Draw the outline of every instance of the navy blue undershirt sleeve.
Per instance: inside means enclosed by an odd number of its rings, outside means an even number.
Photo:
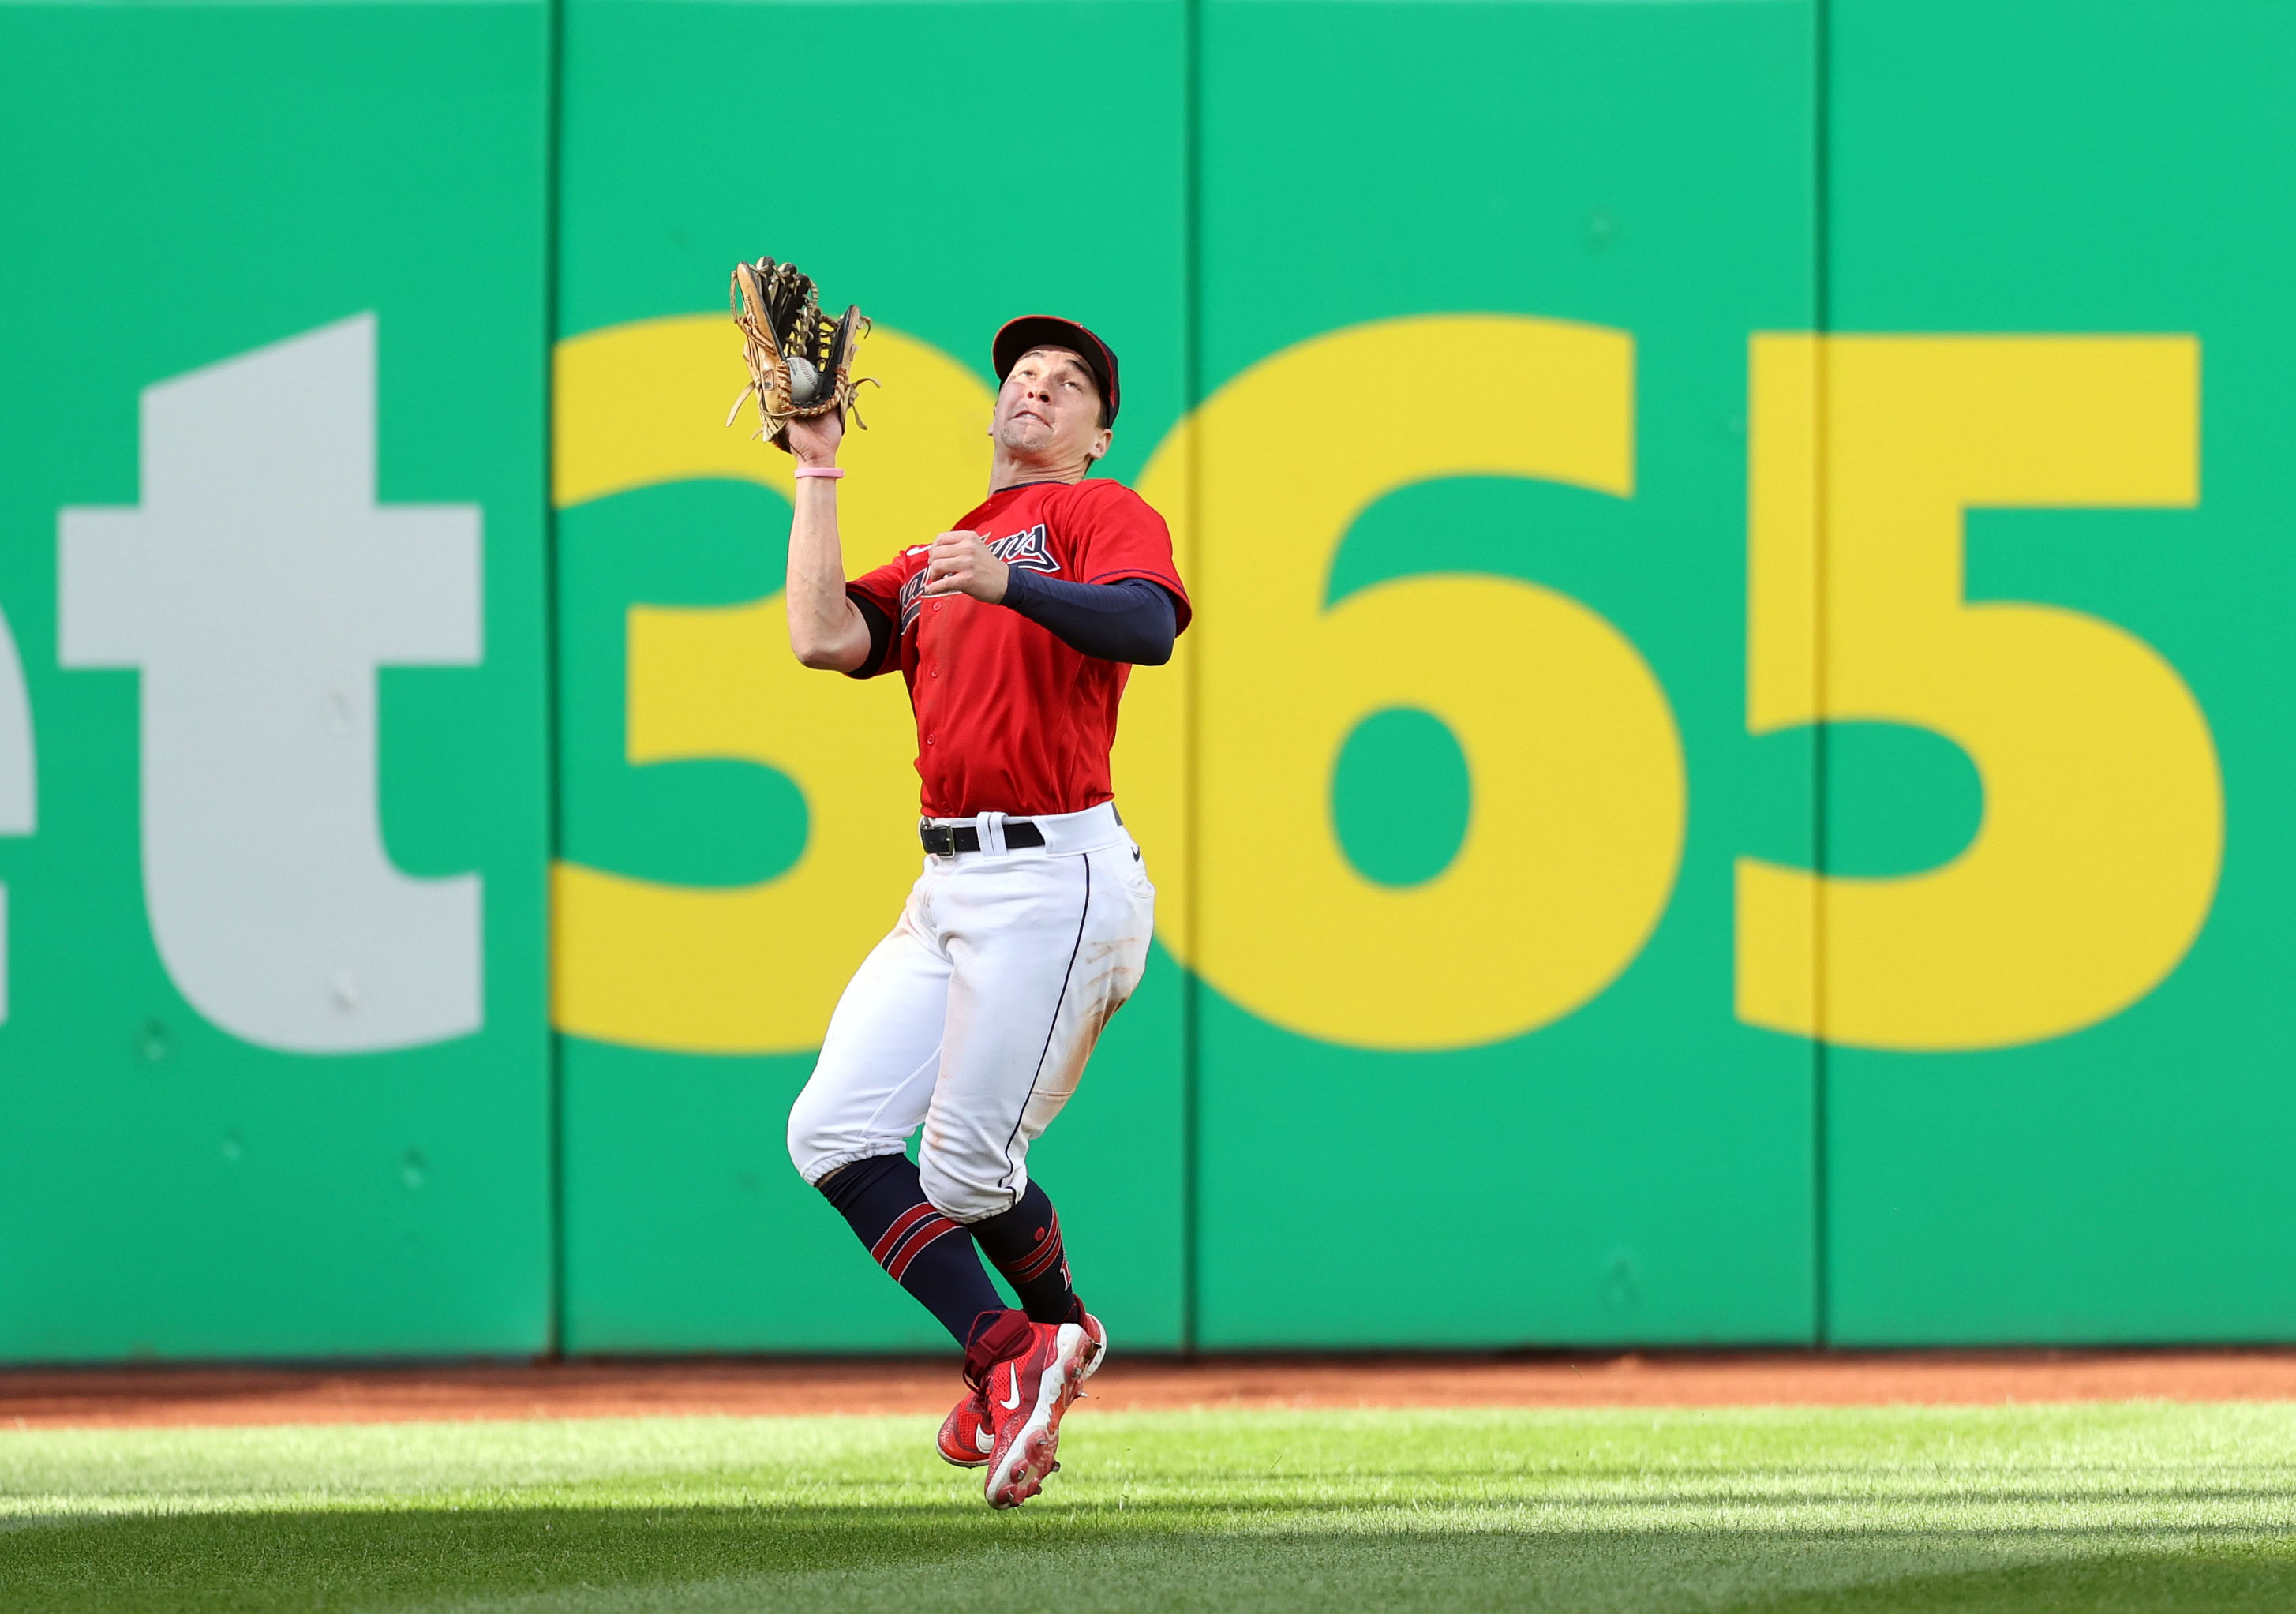
[[[1170,592],[1149,578],[1135,578],[1105,584],[1083,584],[1051,578],[1026,568],[1010,568],[1002,604],[1043,627],[1085,656],[1136,665],[1158,666],[1169,660],[1177,635],[1177,610]]]

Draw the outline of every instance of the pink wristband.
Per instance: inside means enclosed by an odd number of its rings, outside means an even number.
[[[847,474],[845,469],[832,467],[800,467],[795,470],[794,475],[798,478],[842,479]]]

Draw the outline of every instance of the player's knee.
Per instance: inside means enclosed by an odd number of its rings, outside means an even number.
[[[920,1184],[929,1203],[939,1212],[960,1223],[970,1223],[1008,1208],[1015,1200],[1016,1186],[1004,1180],[1012,1169],[1000,1163],[981,1162],[976,1165],[928,1146],[919,1151]]]
[[[824,1106],[810,1102],[811,1089],[800,1095],[790,1114],[787,1130],[787,1144],[791,1161],[800,1175],[809,1183],[817,1181],[835,1156],[851,1153],[849,1143],[840,1138]]]

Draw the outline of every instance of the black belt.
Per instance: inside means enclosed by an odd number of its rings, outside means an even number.
[[[980,840],[976,824],[939,825],[922,821],[919,829],[922,846],[928,854],[941,856],[980,851]],[[1003,826],[1005,843],[1009,848],[1037,848],[1046,845],[1043,833],[1032,821],[1009,818]]]

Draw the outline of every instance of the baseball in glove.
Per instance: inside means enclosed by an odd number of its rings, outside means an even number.
[[[726,422],[730,427],[749,398],[757,397],[763,425],[758,435],[787,451],[789,421],[854,409],[856,388],[865,379],[850,375],[857,345],[871,323],[852,305],[834,323],[823,316],[815,282],[793,265],[765,258],[734,266],[730,293],[734,320],[744,337],[744,359],[752,379],[730,410]]]

